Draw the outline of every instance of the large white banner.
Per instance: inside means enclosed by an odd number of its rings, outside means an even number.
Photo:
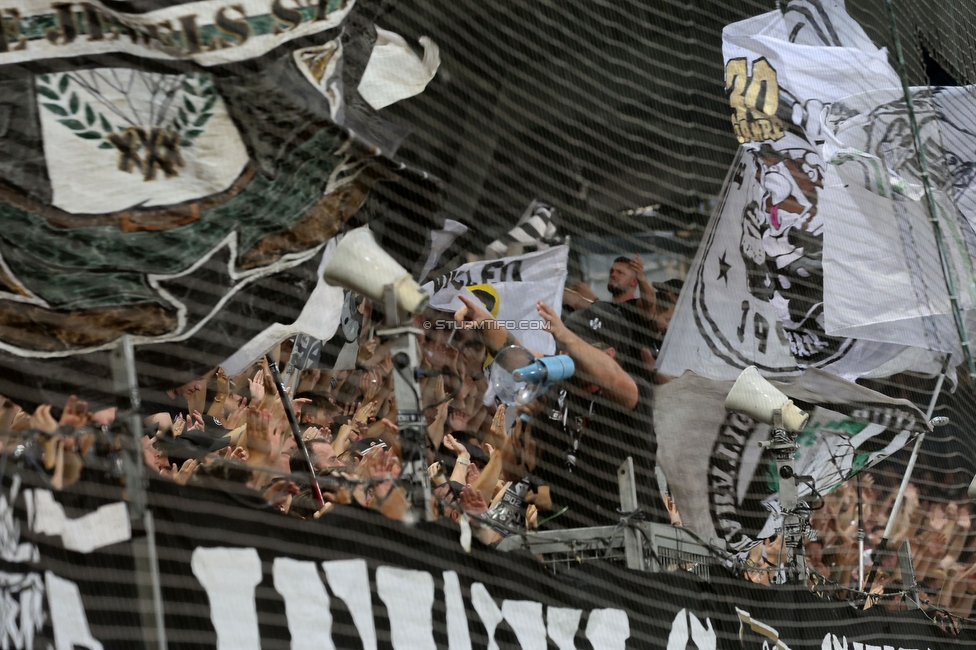
[[[828,334],[892,342],[951,353],[960,349],[952,302],[931,217],[934,208],[959,310],[970,311],[976,302],[972,260],[974,245],[972,194],[973,166],[976,159],[976,135],[965,126],[976,107],[970,88],[913,88],[913,104],[929,172],[932,207],[923,184],[908,109],[901,88],[864,93],[839,100],[824,112],[825,157],[830,161],[828,180],[821,195],[831,214],[824,227],[824,268],[825,324]]]
[[[567,274],[568,246],[558,246],[549,249],[524,255],[466,264],[454,271],[425,284],[423,288],[432,295],[430,304],[433,308],[453,312],[462,305],[457,296],[460,291],[467,290],[482,302],[498,321],[502,321],[527,348],[546,354],[555,353],[555,345],[551,335],[543,328],[544,324],[536,309],[536,301],[543,300],[561,314],[563,291]]]
[[[913,323],[914,336],[905,336],[904,328],[888,335],[877,330],[877,322],[896,320],[889,314],[948,314],[948,298],[938,292],[941,270],[927,218],[922,210],[905,211],[901,231],[915,229],[914,240],[904,240],[897,221],[863,213],[876,207],[847,193],[852,181],[844,178],[823,152],[823,114],[836,103],[864,92],[896,92],[901,82],[888,63],[886,52],[875,47],[839,1],[795,0],[775,11],[728,26],[723,32],[726,79],[733,129],[742,146],[685,287],[657,364],[660,372],[676,376],[689,369],[712,378],[734,378],[742,368],[755,364],[766,376],[787,376],[814,366],[848,378],[891,374],[908,369],[938,372],[938,354],[955,350],[951,321],[941,319],[942,330],[932,332],[932,322]],[[959,227],[950,231],[959,278],[972,278]],[[911,156],[909,142],[900,142],[899,156]],[[924,296],[913,284],[931,290]],[[921,306],[914,296],[923,295]]]

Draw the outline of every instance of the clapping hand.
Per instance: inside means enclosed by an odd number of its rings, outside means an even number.
[[[263,400],[265,395],[264,384],[264,369],[259,369],[254,375],[253,379],[248,380],[251,397],[251,403],[255,405],[260,405]]]
[[[172,465],[170,476],[178,485],[185,486],[200,464],[196,459],[187,459],[178,470],[176,464]]]
[[[353,417],[353,422],[361,424],[365,424],[376,415],[379,408],[379,402],[375,401],[364,402],[356,411]]]

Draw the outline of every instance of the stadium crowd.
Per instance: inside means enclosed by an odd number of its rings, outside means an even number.
[[[646,520],[680,525],[680,514],[654,475],[656,445],[652,415],[653,385],[670,379],[655,372],[654,363],[682,285],[677,280],[655,286],[646,280],[640,258],[617,258],[609,275],[610,302],[600,302],[584,284],[566,291],[563,318],[543,301],[536,306],[560,352],[573,358],[577,374],[524,407],[505,406],[491,398],[490,361],[505,347],[519,344],[518,334],[497,326],[483,305],[460,295],[463,306],[452,314],[429,310],[415,317],[415,325],[425,333],[419,344],[421,402],[425,405],[428,468],[434,516],[458,521],[465,512],[477,539],[488,546],[527,529],[611,525],[620,522],[617,469],[628,455],[634,459],[639,502]],[[221,368],[166,393],[165,398],[143,403],[142,457],[147,471],[181,484],[232,481],[244,484],[285,516],[327,520],[330,509],[345,507],[374,509],[393,519],[408,519],[411,510],[404,488],[398,485],[402,459],[390,345],[372,334],[383,316],[362,298],[357,303],[362,320],[354,362],[346,368],[304,370],[293,378],[294,405],[303,441],[327,503],[320,508],[313,495],[308,465],[293,435],[266,359],[232,377]],[[116,457],[122,443],[114,408],[91,411],[85,401],[72,397],[63,405],[44,404],[29,413],[7,399],[0,406],[3,454],[47,474],[56,490],[81,480],[105,480],[105,459]],[[976,596],[976,536],[970,535],[971,507],[964,498],[948,502],[930,487],[911,486],[888,549],[910,541],[923,598],[959,616],[969,616]],[[841,588],[858,588],[857,495],[852,480],[825,497],[824,508],[814,511],[811,523],[818,536],[805,545],[810,570]],[[894,550],[875,553],[897,486],[863,474],[863,527],[867,534],[865,564],[880,568],[872,592],[898,594],[903,584]],[[752,549],[744,559],[747,580],[774,583],[783,559],[782,538],[773,538]],[[287,341],[274,352],[280,369],[288,367],[290,345]],[[898,606],[899,597],[881,598],[882,605]],[[450,319],[452,327],[431,327],[433,321]]]

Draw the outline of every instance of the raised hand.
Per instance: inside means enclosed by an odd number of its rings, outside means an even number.
[[[646,278],[644,266],[641,256],[638,253],[634,258],[630,259],[628,263],[629,267],[633,270],[639,282],[646,282]]]
[[[268,411],[250,407],[247,416],[246,435],[248,459],[253,464],[258,464],[268,459],[273,452],[271,442],[273,434],[271,415]]]
[[[470,416],[464,411],[459,409],[455,409],[448,415],[448,424],[453,431],[463,431],[467,426]]]
[[[318,369],[310,369],[302,372],[300,381],[297,392],[300,393],[313,390],[320,380],[322,372]]]
[[[434,379],[433,398],[434,403],[439,404],[445,400],[446,396],[444,381],[444,375],[439,375]],[[445,416],[446,414],[446,407],[445,409]]]
[[[958,508],[956,524],[959,529],[963,531],[969,531],[971,524],[970,513],[968,507]]]
[[[462,384],[457,396],[457,400],[465,400],[471,392],[475,387],[475,384],[472,378],[466,374],[465,375]]]
[[[302,407],[312,402],[311,398],[299,398],[291,400],[293,410],[297,417],[301,412]],[[282,411],[283,413],[283,406]]]
[[[202,414],[198,411],[193,411],[189,418],[187,422],[188,429],[193,429],[203,431],[205,430],[205,425]]]
[[[475,463],[469,463],[466,467],[465,484],[470,485],[474,484],[477,480],[480,475],[480,471]]]
[[[263,400],[265,395],[264,386],[264,369],[259,369],[254,375],[253,379],[248,380],[251,397],[251,403],[258,406]]]
[[[42,431],[50,435],[57,431],[58,423],[51,414],[52,406],[47,404],[41,404],[30,417],[29,422],[30,428]]]
[[[270,409],[275,400],[280,401],[274,381],[274,379],[269,369],[267,369],[268,364],[266,359],[263,360],[265,368],[262,380],[263,384],[264,397],[258,406],[266,410]]]
[[[370,402],[374,400],[382,387],[382,376],[378,370],[374,369],[363,373],[360,378],[359,387],[362,393],[364,402]]]
[[[239,404],[239,406],[224,419],[224,424],[227,429],[234,429],[245,423],[247,410],[248,401],[246,398],[242,398]]]
[[[465,485],[460,494],[460,500],[461,508],[464,512],[477,515],[484,514],[488,509],[488,505],[480,491],[476,490],[470,485]]]
[[[450,434],[446,434],[443,439],[443,446],[445,447],[454,453],[460,458],[466,459],[470,458],[470,454],[464,445]]]
[[[387,435],[392,435],[394,439],[399,430],[398,425],[394,424],[391,420],[385,418],[374,421],[373,424],[368,427],[365,437],[370,438],[375,437],[383,439]]]
[[[189,480],[200,464],[197,460],[188,458],[178,470],[173,472],[171,476],[174,481],[175,482],[180,485],[186,485]],[[174,463],[173,468],[175,471],[176,466]]]
[[[59,423],[61,425],[66,425],[77,429],[86,425],[88,418],[88,402],[78,399],[75,395],[71,395],[66,402]]]
[[[506,433],[506,413],[504,405],[499,405],[496,409],[490,428],[490,432],[497,440],[504,440]]]
[[[940,503],[932,506],[929,515],[929,527],[935,531],[939,531],[944,527],[947,522],[946,514]]]
[[[542,300],[537,302],[536,308],[538,313],[548,325],[548,330],[555,340],[562,342],[570,332],[554,309]]]
[[[185,431],[186,427],[186,422],[182,413],[181,412],[173,422],[171,430],[173,437],[177,437],[181,435]]]
[[[437,460],[428,467],[428,475],[433,487],[441,484],[448,479],[444,474],[443,464]]]
[[[263,494],[264,500],[281,512],[287,512],[291,497],[300,493],[300,488],[294,481],[287,481],[283,483],[279,482],[274,483],[265,490]]]
[[[459,293],[457,298],[464,304],[454,313],[454,318],[456,322],[466,329],[470,329],[479,327],[486,321],[494,320],[493,316],[484,307],[479,301],[471,299]]]
[[[218,366],[215,371],[216,391],[214,398],[214,402],[223,402],[230,394],[231,383],[223,368]]]
[[[364,363],[370,359],[374,355],[379,344],[379,339],[375,337],[367,340],[360,341],[359,348],[357,355],[357,363]]]
[[[379,408],[379,403],[374,400],[372,401],[364,402],[356,411],[353,417],[353,422],[365,424],[376,415]]]

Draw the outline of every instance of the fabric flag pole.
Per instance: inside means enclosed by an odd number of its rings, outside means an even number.
[[[310,474],[310,485],[317,504],[320,509],[325,506],[324,496],[318,483],[317,476],[306,445],[301,433],[300,427],[289,395],[284,385],[277,363],[270,353],[265,356],[274,381],[277,393],[282,402],[284,409],[293,437],[298,448],[301,452]]]
[[[723,541],[736,553],[773,534],[779,518],[778,479],[757,443],[770,437],[770,427],[739,414],[726,412],[723,403],[734,382],[712,380],[690,372],[656,389],[654,420],[658,443],[657,459],[680,511],[684,524],[706,539]],[[818,494],[824,494],[905,446],[918,434],[929,429],[923,413],[908,401],[893,399],[820,370],[810,369],[790,383],[774,384],[811,415],[807,425],[797,438],[796,474],[812,477]],[[809,486],[798,486],[800,499],[815,496]]]
[[[916,439],[888,520],[882,538],[877,547],[876,554],[886,550],[896,522],[899,516],[905,493],[910,482],[920,449],[925,437],[925,432],[922,432]],[[936,404],[940,396],[950,359],[947,354],[943,367],[943,372],[938,379],[925,415],[927,421],[931,424]],[[877,562],[872,567],[862,591],[870,592],[877,570]]]
[[[957,280],[946,247],[945,237],[938,217],[939,213],[933,192],[925,150],[924,149],[907,74],[906,66],[893,6],[891,0],[885,0],[891,26],[894,45],[899,66],[900,78],[908,110],[910,123],[923,186],[928,207],[933,231],[935,235],[946,284],[952,306],[953,315],[963,353],[971,380],[976,381],[976,368],[956,292]]]

